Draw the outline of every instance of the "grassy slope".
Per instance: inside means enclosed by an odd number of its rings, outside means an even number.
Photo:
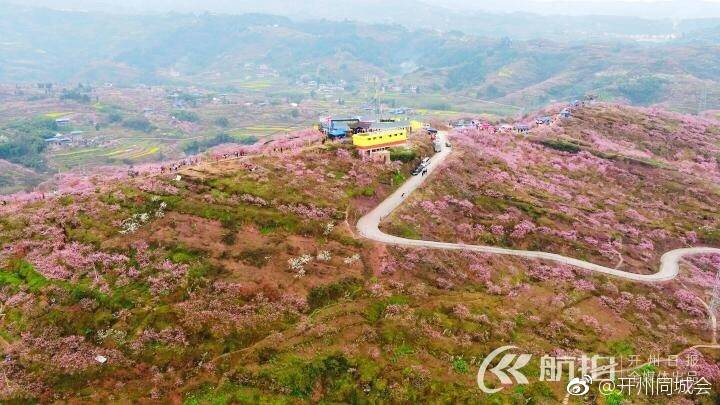
[[[4,399],[78,399],[87,401],[167,399],[199,403],[328,401],[333,402],[541,401],[561,398],[563,386],[536,382],[537,364],[529,366],[532,386],[487,397],[477,391],[473,375],[483,354],[510,341],[535,354],[577,349],[593,353],[672,353],[709,337],[701,314],[679,310],[672,294],[680,287],[674,283],[657,289],[559,270],[559,279],[546,280],[547,266],[505,258],[370,246],[355,238],[343,221],[347,211],[351,220],[386,195],[408,170],[361,162],[347,157],[333,145],[289,157],[261,157],[239,162],[227,162],[184,173],[180,182],[168,179],[124,184],[103,193],[31,204],[16,215],[0,219],[0,243],[12,245],[12,255],[3,255],[0,292],[6,304],[1,333],[15,356],[1,367],[18,385],[0,392]],[[76,275],[68,280],[51,280],[41,275],[45,261],[32,253],[59,252],[74,241],[92,250],[127,255],[128,263],[88,266],[67,251],[58,255],[60,265]],[[163,216],[150,220],[132,235],[119,235],[117,222],[137,213],[157,213],[162,202],[168,204]],[[304,277],[296,278],[287,261],[305,254],[316,257],[329,250],[330,260],[310,259]],[[103,368],[86,359],[90,352],[103,353],[111,359]],[[298,203],[324,209],[322,215],[297,208]],[[68,344],[66,338],[79,335],[82,343]],[[650,306],[652,310],[636,311],[638,305]],[[328,221],[338,225],[326,234]],[[577,286],[581,279],[590,280],[590,285]],[[162,278],[178,271],[179,278]]]

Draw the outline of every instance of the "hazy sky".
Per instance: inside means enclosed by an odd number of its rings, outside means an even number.
[[[385,7],[407,7],[409,14],[421,3],[456,11],[467,10],[480,11],[484,10],[496,13],[525,11],[533,13],[579,15],[620,15],[653,18],[687,18],[720,17],[720,0],[502,0],[377,0],[227,0],[34,0],[30,2],[26,0],[4,0],[19,4],[48,6],[53,8],[115,12],[201,12],[205,11],[227,13],[261,12],[283,14],[300,17],[306,6],[308,14],[321,10],[330,13],[341,13],[352,19],[352,11],[358,7],[365,9],[375,8],[380,16]]]

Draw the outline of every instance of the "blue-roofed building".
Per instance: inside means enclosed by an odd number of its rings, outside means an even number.
[[[332,139],[336,139],[343,138],[347,136],[347,130],[340,128],[328,128],[326,131],[328,138]]]
[[[330,139],[336,139],[343,138],[353,133],[353,127],[360,122],[359,118],[335,118],[329,117],[321,122],[321,128]]]

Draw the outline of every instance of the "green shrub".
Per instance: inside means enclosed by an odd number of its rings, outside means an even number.
[[[545,381],[539,381],[526,385],[518,385],[515,389],[514,396],[517,402],[515,403],[526,403],[530,404],[543,403],[551,403],[548,401],[543,401],[544,398],[546,400],[551,399],[555,400],[556,398],[554,393],[550,386]]]
[[[59,99],[64,100],[70,100],[86,104],[91,102],[91,98],[88,92],[92,89],[86,88],[80,85],[76,88],[71,90],[63,89]]]
[[[393,224],[392,229],[392,233],[404,238],[409,239],[420,239],[421,235],[416,226],[412,224],[408,223],[403,223],[401,224]]]
[[[465,374],[469,372],[469,366],[467,362],[462,358],[457,358],[452,361],[452,366],[454,371],[458,373]]]
[[[619,357],[629,357],[635,353],[634,348],[630,342],[623,340],[611,342],[608,345],[608,346],[612,353]]]
[[[403,305],[409,303],[408,297],[404,296],[394,296],[385,300],[373,302],[373,303],[369,305],[366,311],[366,318],[371,322],[377,322],[383,318],[384,312],[388,305]]]
[[[400,161],[406,163],[413,161],[417,158],[417,154],[415,150],[408,148],[390,148],[390,159],[393,161]]]
[[[556,150],[573,153],[577,153],[581,150],[579,146],[569,141],[560,139],[549,139],[547,140],[542,140],[540,143],[545,146]]]
[[[348,371],[351,366],[350,362],[341,354],[335,354],[310,361],[304,360],[295,356],[275,361],[272,368],[261,372],[261,376],[280,385],[289,391],[290,395],[297,397],[306,398],[311,394],[318,381],[321,381],[323,386],[331,388],[348,376]]]
[[[237,239],[236,234],[237,236],[237,231],[232,229],[224,232],[221,239],[223,243],[229,246],[233,245],[235,244]]]
[[[200,252],[190,250],[185,248],[186,247],[178,246],[169,252],[168,257],[173,263],[184,264],[189,264],[196,261],[200,258],[201,254]]]
[[[123,116],[120,112],[116,111],[113,111],[108,114],[108,122],[111,123],[117,123],[122,121],[123,120]]]
[[[353,294],[360,290],[362,286],[362,281],[356,278],[352,277],[343,279],[335,283],[313,287],[308,294],[307,300],[311,310],[313,310],[333,303],[347,295]]]
[[[173,112],[173,115],[177,120],[185,122],[190,122],[194,123],[199,122],[200,119],[197,113],[190,111],[181,110]]]
[[[608,405],[621,405],[623,404],[625,400],[624,396],[622,392],[617,390],[615,391],[610,393],[606,395],[605,396],[605,404]]]
[[[251,145],[257,142],[258,138],[253,136],[248,135],[240,137],[235,137],[225,133],[220,133],[212,137],[198,141],[196,140],[187,143],[183,145],[183,151],[188,154],[195,154],[201,152],[218,145],[226,143],[237,143],[245,145]]]
[[[257,354],[259,362],[263,364],[268,362],[277,356],[278,352],[277,348],[271,347],[264,347],[259,350]]]
[[[720,243],[720,229],[708,227],[706,228],[701,228],[700,233],[700,238],[707,243]]]
[[[241,252],[236,256],[238,260],[242,261],[243,263],[251,265],[255,267],[260,268],[264,266],[268,261],[267,257],[271,256],[273,253],[272,249],[263,247],[263,248],[252,249],[248,249]]]
[[[5,127],[0,129],[0,138],[4,139],[0,144],[0,158],[35,169],[45,169],[46,165],[43,153],[46,149],[46,144],[45,139],[53,137],[58,128],[55,120],[45,117],[36,117],[36,118],[17,121],[10,124]]]
[[[31,264],[23,260],[19,260],[10,263],[9,269],[0,272],[0,285],[8,285],[14,287],[18,287],[22,285],[27,286],[28,289],[33,292],[37,292],[45,286],[52,283],[41,274],[37,272]]]
[[[155,129],[152,124],[147,118],[143,117],[133,117],[127,119],[123,121],[122,126],[128,129],[145,132],[150,132]]]
[[[664,79],[653,76],[646,76],[642,77],[629,79],[620,85],[618,89],[621,94],[629,99],[634,104],[649,104],[658,100],[662,95],[664,89],[668,82]]]
[[[230,124],[229,120],[225,117],[219,117],[221,118],[217,118],[214,122],[215,125],[222,128],[226,128],[230,126]]]

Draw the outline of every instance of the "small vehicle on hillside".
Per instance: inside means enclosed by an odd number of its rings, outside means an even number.
[[[424,157],[419,164],[411,173],[414,176],[421,174],[422,172],[426,170],[430,163],[430,158],[428,157]]]

